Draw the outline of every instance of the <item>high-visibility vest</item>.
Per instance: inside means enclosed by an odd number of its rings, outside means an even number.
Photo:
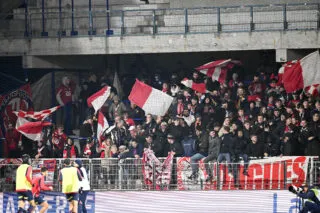
[[[79,185],[78,172],[77,168],[73,167],[66,167],[61,170],[62,180],[62,192],[67,194],[70,193],[77,193],[79,189]]]
[[[317,199],[320,201],[320,191],[318,189],[312,188],[311,190],[313,191]],[[304,202],[310,202],[314,203],[314,201],[310,199],[305,199]]]
[[[16,191],[25,191],[33,189],[31,184],[27,179],[27,171],[30,166],[31,165],[25,164],[23,164],[19,166],[16,172]],[[30,180],[32,180],[32,171],[30,174]]]

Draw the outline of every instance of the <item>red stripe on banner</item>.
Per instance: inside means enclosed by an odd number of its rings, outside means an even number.
[[[220,74],[219,79],[218,78],[219,83],[224,83],[226,79],[227,75],[227,70],[228,72],[227,68],[221,68],[221,70]]]
[[[41,133],[43,127],[45,126],[49,126],[52,124],[49,122],[44,122],[38,121],[36,122],[29,122],[24,124],[20,126],[17,130],[23,132],[27,134],[36,134]]]
[[[40,113],[44,114],[51,113],[51,109],[47,109],[40,112]]]
[[[152,91],[152,87],[151,87],[136,79],[136,81],[132,89],[128,98],[131,102],[135,104],[141,108],[143,108],[144,105],[150,95]]]
[[[213,68],[208,69],[207,74],[205,74],[209,77],[213,77],[212,76],[215,71],[215,67]]]
[[[291,93],[297,90],[305,88],[304,87],[302,71],[303,72],[300,62],[296,62],[298,63],[291,63],[285,66],[284,74],[283,75],[282,79],[285,89],[288,93]]]
[[[218,60],[210,62],[201,66],[197,68],[195,69],[199,71],[200,71],[200,70],[213,68],[219,66],[224,66],[232,60],[230,59],[220,59],[222,60]]]
[[[108,90],[108,86],[103,87],[101,90],[100,90],[91,96],[87,99],[87,103],[89,107],[92,107],[92,104],[91,103],[97,98],[104,95],[107,90]]]
[[[192,89],[198,92],[202,93],[206,93],[206,87],[205,83],[194,83],[193,81],[192,85]]]

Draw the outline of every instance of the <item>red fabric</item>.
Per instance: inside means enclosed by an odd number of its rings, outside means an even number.
[[[33,179],[32,186],[33,184],[32,190],[32,194],[37,197],[40,195],[41,190],[46,190],[46,191],[50,190],[49,186],[46,186],[45,183],[44,176],[42,175],[39,176]]]
[[[37,120],[42,120],[48,116],[52,113],[59,109],[62,106],[57,106],[55,107],[51,107],[53,108],[43,110],[38,112],[30,111],[22,111],[24,110],[14,111],[14,112],[18,117],[27,118],[31,118]]]
[[[303,72],[300,62],[298,61],[297,63],[293,62],[287,63],[284,69],[284,73],[282,77],[282,79],[286,92],[291,93],[300,89],[303,89],[304,87],[302,71]]]
[[[63,148],[65,143],[66,145],[67,141],[67,135],[65,133],[59,134],[57,130],[53,133],[52,138],[52,142],[55,147],[60,150],[64,149]]]
[[[221,70],[218,80],[218,82],[222,84],[223,83],[224,83],[227,77],[227,73],[228,69],[225,67],[226,68],[221,68]]]
[[[222,60],[218,60],[210,62],[201,66],[196,68],[196,70],[199,70],[197,71],[208,69],[219,66],[225,66],[232,61],[230,60],[232,59],[220,59]]]
[[[107,90],[110,89],[109,86],[106,86],[104,87],[100,90],[92,95],[87,99],[87,103],[89,107],[92,107],[92,102],[99,97],[104,95]]]
[[[76,154],[75,148],[73,144],[71,147],[70,153],[70,157],[68,157],[68,151],[65,149],[64,148],[63,154],[63,158],[76,158],[77,157]]]
[[[258,95],[249,95],[248,98],[248,102],[254,102],[259,99],[260,99],[260,96]]]
[[[20,126],[19,127],[17,130],[23,133],[32,134],[38,134],[42,132],[42,129],[43,127],[53,125],[49,122],[46,122],[38,121],[36,122],[29,122],[24,124]]]
[[[198,92],[202,93],[206,93],[206,87],[205,83],[194,83],[193,81],[192,85],[192,89]]]
[[[178,103],[177,108],[177,115],[178,115],[182,114],[184,107],[183,103]]]
[[[135,126],[135,123],[133,119],[129,118],[128,117],[125,121],[128,126]]]
[[[18,142],[20,138],[20,134],[14,129],[11,130],[6,132],[6,142],[7,148],[5,149],[9,152],[17,149],[18,145]]]
[[[141,108],[143,108],[144,105],[152,91],[152,87],[151,87],[136,79],[136,80],[135,84],[134,84],[132,89],[128,98],[131,102],[135,104]]]
[[[91,149],[91,147],[87,145],[86,146],[84,150],[84,154],[88,156],[90,156],[92,154]]]
[[[72,102],[72,97],[73,91],[71,87],[69,85],[68,87],[62,84],[57,90],[57,95],[59,95],[63,103],[66,104]]]

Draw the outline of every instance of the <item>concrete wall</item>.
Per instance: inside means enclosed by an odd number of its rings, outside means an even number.
[[[214,7],[235,6],[256,5],[264,5],[277,4],[298,3],[320,3],[320,0],[240,0],[234,1],[236,0],[196,0],[198,1],[190,0],[170,0],[170,7],[173,8],[184,8],[205,7]]]
[[[139,54],[150,53],[190,52],[230,51],[245,50],[264,50],[287,49],[312,49],[320,47],[320,39],[318,31],[288,31],[286,32],[274,31],[272,32],[232,33],[210,34],[194,34],[185,36],[181,35],[144,36],[114,37],[95,37],[87,38],[83,37],[69,38],[42,38],[29,40],[25,39],[5,39],[1,40],[0,51],[0,55],[35,55],[39,56],[52,55],[80,55],[103,54],[128,54],[135,53]]]

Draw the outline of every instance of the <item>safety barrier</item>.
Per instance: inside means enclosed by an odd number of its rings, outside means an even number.
[[[118,160],[117,158],[105,159],[82,159],[84,167],[89,171],[90,183],[92,190],[178,190],[230,190],[235,189],[254,190],[274,190],[287,189],[290,184],[300,185],[306,183],[313,185],[320,183],[320,162],[314,157],[299,156],[295,157],[274,157],[263,159],[252,160],[247,164],[248,170],[248,174],[244,174],[244,170],[246,166],[243,162],[227,164],[225,161],[220,163],[214,162],[205,164],[202,160],[196,164],[196,175],[192,176],[192,165],[189,157],[175,158],[173,162],[171,175],[162,171],[164,165],[157,166],[154,161],[148,164],[143,163],[142,159],[124,159]],[[15,184],[15,170],[22,161],[19,159],[4,159],[0,161],[0,171],[1,191],[14,191]],[[60,168],[63,168],[63,159],[41,159],[39,160],[33,160],[33,167],[34,175],[40,174],[40,168],[45,165],[49,168],[49,175],[46,180],[48,184],[53,185],[55,190],[59,191],[61,187],[57,180]],[[164,163],[164,158],[159,160]],[[212,179],[207,178],[212,174]]]
[[[10,30],[14,30],[16,26],[24,27],[21,25],[16,25],[16,22],[23,21],[25,30],[22,34],[29,38],[40,37],[92,36],[121,36],[144,35],[181,34],[208,33],[241,32],[268,31],[281,30],[279,31],[296,30],[319,30],[320,25],[319,10],[319,4],[305,3],[307,4],[286,4],[222,7],[205,8],[165,9],[115,10],[93,10],[90,6],[89,10],[75,10],[74,8],[62,10],[61,5],[55,10],[46,11],[43,7],[41,12],[29,12],[27,8],[25,13],[18,14],[14,14],[13,18],[8,20],[11,25]]]

